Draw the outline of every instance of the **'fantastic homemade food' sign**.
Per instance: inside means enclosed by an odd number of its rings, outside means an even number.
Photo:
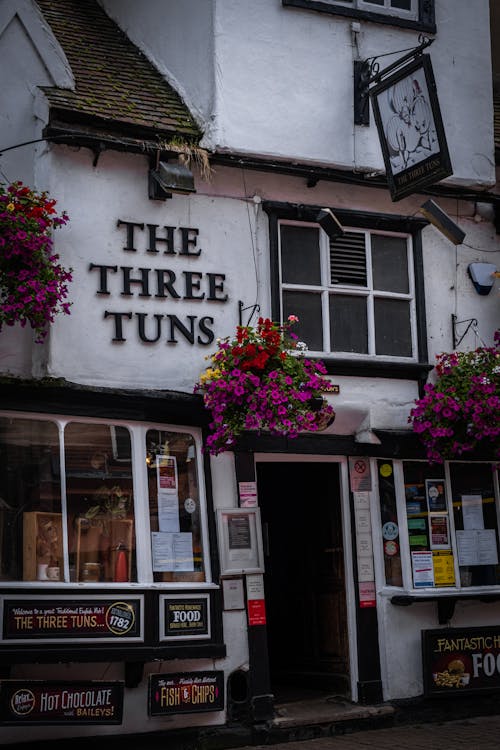
[[[422,632],[424,675],[424,686],[426,695],[449,694],[460,694],[500,688],[500,627],[486,627],[484,628],[429,630]]]

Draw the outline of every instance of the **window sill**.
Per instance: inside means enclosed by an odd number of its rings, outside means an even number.
[[[368,359],[359,359],[337,358],[331,357],[322,359],[328,374],[335,375],[365,377],[373,377],[422,381],[426,381],[428,373],[433,367],[431,364],[423,362],[397,362],[384,360]]]
[[[498,589],[494,592],[475,589],[474,591],[454,590],[449,590],[431,594],[427,592],[423,594],[418,593],[390,594],[390,601],[393,605],[405,607],[422,602],[434,602],[437,604],[438,620],[440,625],[444,625],[448,623],[453,616],[456,603],[461,600],[474,600],[487,603],[500,601],[500,590]]]

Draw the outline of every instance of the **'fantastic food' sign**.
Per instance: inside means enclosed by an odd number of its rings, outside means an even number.
[[[426,695],[445,694],[449,693],[458,694],[487,690],[500,687],[500,627],[435,630],[422,631],[425,690]]]

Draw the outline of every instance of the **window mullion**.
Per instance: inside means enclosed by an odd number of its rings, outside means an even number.
[[[450,466],[449,462],[445,462],[444,467],[446,493],[448,500],[447,507],[450,538],[454,565],[455,587],[459,589],[461,588],[460,568],[459,565],[454,514],[453,509],[453,501],[450,472]]]
[[[371,255],[372,251],[371,246],[371,236],[369,232],[365,232],[366,274],[367,272],[367,287],[368,291],[367,300],[367,318],[368,340],[368,352],[371,356],[376,354],[375,339],[374,299],[373,290],[373,282],[372,259]]]
[[[64,430],[66,422],[58,422],[59,442],[60,485],[61,499],[62,546],[63,550],[63,581],[70,582],[69,561],[68,532],[68,519],[67,504],[66,481],[65,453],[64,436]]]
[[[321,296],[322,304],[323,352],[331,352],[330,324],[329,311],[329,296],[330,274],[330,266],[329,262],[330,244],[329,239],[325,232],[320,232],[320,257],[321,279],[322,289]]]
[[[134,495],[134,515],[135,525],[137,581],[141,583],[153,583],[152,566],[149,497],[146,458],[146,429],[142,427],[135,427],[130,430],[131,434],[133,491]]]

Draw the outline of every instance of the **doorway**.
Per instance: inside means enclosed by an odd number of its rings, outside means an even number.
[[[296,700],[306,696],[309,691],[331,692],[348,697],[350,684],[345,576],[341,509],[340,464],[331,462],[265,462],[257,464],[258,493],[262,519],[265,563],[265,585],[268,643],[272,689],[278,700]]]

